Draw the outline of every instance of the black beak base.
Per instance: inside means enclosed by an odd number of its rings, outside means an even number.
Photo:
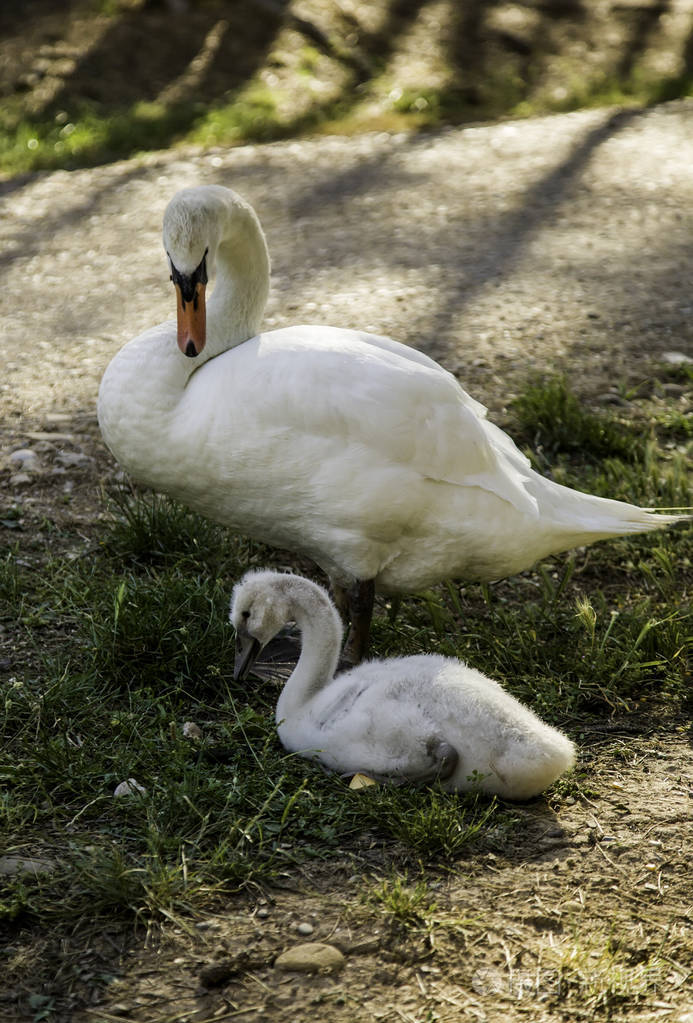
[[[171,280],[180,290],[183,304],[194,301],[198,283],[205,285],[208,283],[208,277],[206,261],[208,250],[206,249],[201,261],[192,274],[184,274],[179,272],[169,257],[171,269]]]

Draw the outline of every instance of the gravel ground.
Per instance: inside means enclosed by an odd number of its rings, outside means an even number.
[[[173,315],[173,297],[160,240],[161,214],[178,187],[214,181],[235,188],[255,206],[267,234],[274,265],[267,326],[317,321],[371,329],[420,347],[445,363],[478,398],[498,410],[532,369],[565,369],[584,396],[596,397],[617,383],[646,377],[651,358],[671,349],[693,354],[690,272],[693,231],[693,101],[683,101],[648,110],[598,110],[415,137],[377,135],[300,141],[224,151],[174,151],[94,169],[48,174],[2,186],[0,236],[3,287],[0,295],[6,350],[2,395],[4,427],[52,413],[92,412],[100,376],[109,359],[126,340],[153,323]]]

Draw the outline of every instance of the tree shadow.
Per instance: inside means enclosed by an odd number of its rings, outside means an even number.
[[[39,74],[45,74],[53,86],[32,94],[26,123],[46,132],[46,126],[69,125],[89,117],[100,123],[93,140],[76,151],[57,142],[55,157],[48,146],[43,165],[38,155],[36,166],[75,166],[101,163],[142,150],[167,147],[190,132],[212,109],[232,107],[239,92],[263,68],[272,66],[272,52],[283,29],[289,27],[329,59],[342,84],[323,101],[318,91],[307,109],[289,118],[249,116],[238,133],[246,141],[285,137],[314,129],[324,120],[350,113],[386,70],[405,37],[430,5],[430,0],[390,0],[382,3],[379,26],[369,28],[360,9],[322,8],[313,22],[293,10],[292,0],[188,1],[179,12],[172,4],[146,2],[120,8],[115,16],[99,15],[104,24],[103,34],[71,63],[56,59],[66,50],[68,34],[34,64]],[[425,122],[428,128],[438,123],[459,123],[507,115],[532,97],[553,63],[576,40],[594,44],[591,0],[554,0],[516,5],[516,21],[508,20],[507,4],[472,0],[464,4],[450,3],[436,30],[450,68],[450,82],[438,91]],[[651,41],[662,15],[670,9],[671,0],[656,0],[652,6],[621,5],[616,12],[617,22],[624,26],[624,43],[615,49],[605,74],[619,81],[628,79]],[[15,23],[0,15],[8,35],[20,35],[32,19],[54,7],[48,0],[14,0]],[[662,84],[664,99],[686,89],[691,76],[693,43],[687,40],[685,75]],[[583,84],[587,94],[595,86],[586,67]],[[85,16],[82,7],[70,6],[67,17]],[[271,105],[272,85],[265,89]]]
[[[617,13],[631,22],[629,42],[623,51],[615,67],[615,73],[617,77],[627,79],[632,74],[638,59],[646,50],[650,40],[657,27],[661,17],[667,13],[670,8],[670,0],[656,0],[650,5],[625,5],[617,9]]]
[[[435,319],[444,332],[489,281],[507,277],[518,264],[532,238],[553,215],[557,206],[564,201],[598,148],[615,135],[646,114],[643,108],[631,108],[606,114],[603,120],[577,139],[568,155],[536,180],[526,192],[517,207],[494,215],[487,234],[488,241],[483,247],[474,249],[474,262],[463,288],[452,290],[445,302],[436,310]],[[416,174],[398,168],[398,149],[392,149],[386,154],[376,152],[347,169],[326,174],[289,200],[289,213],[292,218],[305,216],[317,208],[329,208],[351,202],[360,195],[375,194],[405,184],[412,189],[426,180],[424,173]],[[453,224],[448,219],[441,228],[440,240],[431,240],[426,249],[437,251],[443,265],[453,268],[469,262],[463,253],[466,235],[464,217],[460,216]],[[416,259],[409,260],[393,251],[391,239],[382,240],[382,256],[390,266],[409,267],[419,265]],[[428,147],[429,142],[424,135],[413,137],[406,142],[407,149]],[[369,254],[378,253],[378,242],[369,242]],[[448,242],[452,233],[460,239],[458,248]],[[332,258],[338,265],[339,253],[333,253]]]
[[[276,17],[269,12],[263,18],[249,18],[244,6],[223,0],[217,0],[174,15],[168,9],[149,6],[127,9],[114,19],[100,40],[79,59],[74,69],[40,113],[42,119],[54,117],[64,111],[70,119],[77,118],[86,107],[107,115],[136,108],[138,104],[161,103],[170,116],[168,125],[153,141],[158,145],[167,145],[177,136],[189,130],[202,111],[249,79],[263,63],[281,24],[281,6],[277,5]],[[125,140],[121,140],[119,151],[126,148]]]

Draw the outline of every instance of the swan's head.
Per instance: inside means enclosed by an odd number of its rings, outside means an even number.
[[[231,601],[230,620],[236,631],[237,638],[234,676],[237,681],[246,677],[260,652],[294,615],[290,593],[294,576],[270,571],[255,571],[246,574],[234,587]]]
[[[169,261],[172,280],[176,290],[177,302],[178,346],[187,357],[197,357],[203,349],[206,341],[206,315],[205,292],[208,276],[212,269],[220,236],[220,222],[224,207],[220,204],[216,189],[201,187],[184,189],[175,195],[164,213],[163,242]]]

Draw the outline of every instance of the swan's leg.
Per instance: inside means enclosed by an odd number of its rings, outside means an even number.
[[[348,624],[349,616],[349,610],[348,591],[343,587],[336,583],[334,579],[330,578],[331,589],[332,593],[333,601],[342,620],[346,624]]]
[[[374,580],[359,581],[346,591],[347,602],[350,624],[350,628],[342,654],[342,659],[349,664],[355,665],[361,662],[366,655],[368,647],[375,592]]]

